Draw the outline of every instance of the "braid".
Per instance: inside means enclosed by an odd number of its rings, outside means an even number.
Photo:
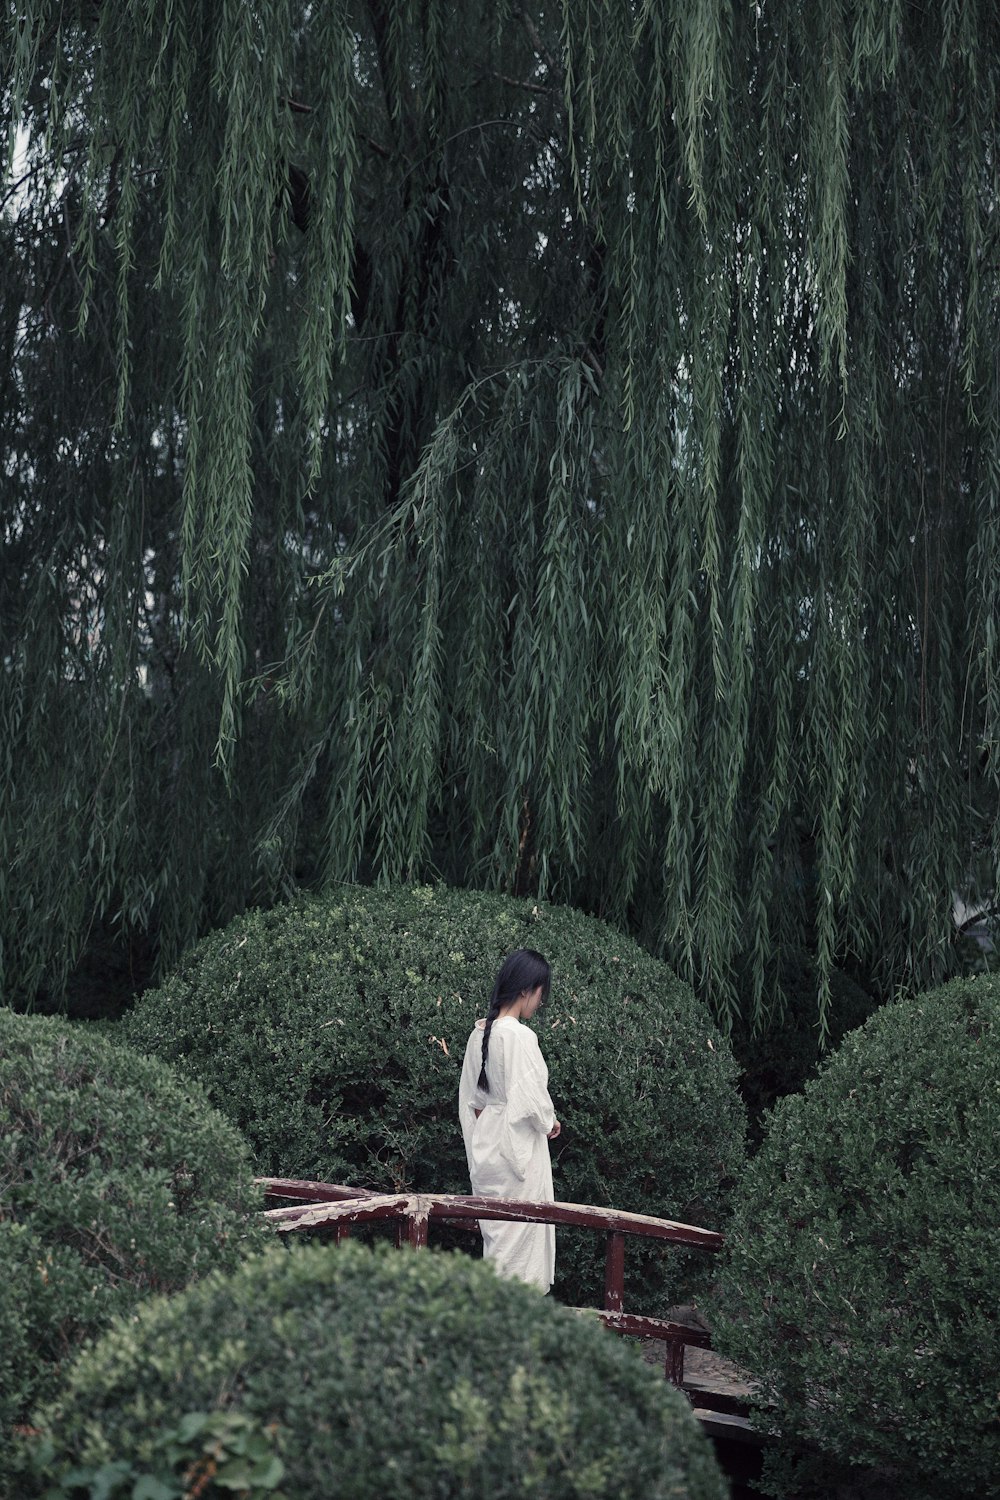
[[[483,1036],[482,1051],[482,1064],[478,1082],[478,1086],[486,1093],[490,1092],[486,1069],[490,1034],[493,1023],[499,1012],[501,1000],[500,996],[495,989],[487,1015]]]

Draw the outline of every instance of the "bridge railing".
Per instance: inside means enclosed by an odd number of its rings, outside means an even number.
[[[542,1203],[446,1194],[380,1194],[347,1186],[295,1179],[261,1178],[268,1201],[280,1200],[288,1205],[264,1211],[264,1217],[279,1233],[323,1229],[338,1242],[349,1235],[353,1225],[382,1221],[395,1222],[397,1246],[425,1247],[432,1221],[477,1232],[480,1219],[582,1228],[603,1234],[605,1242],[604,1307],[596,1311],[605,1325],[622,1334],[662,1340],[666,1345],[665,1377],[678,1387],[684,1380],[684,1353],[686,1346],[711,1347],[708,1331],[686,1323],[623,1311],[626,1238],[632,1236],[714,1253],[723,1247],[723,1235],[706,1229],[656,1217],[587,1205],[556,1202]]]

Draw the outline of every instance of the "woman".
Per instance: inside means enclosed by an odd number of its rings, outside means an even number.
[[[512,951],[499,970],[486,1018],[477,1021],[467,1042],[459,1090],[459,1109],[473,1195],[551,1203],[554,1196],[548,1141],[561,1133],[548,1090],[548,1073],[535,1035],[522,1023],[534,1016],[549,995],[551,968],[540,953],[528,949]],[[554,1276],[555,1236],[554,1226],[481,1220],[485,1256],[502,1276],[517,1277],[548,1292]]]

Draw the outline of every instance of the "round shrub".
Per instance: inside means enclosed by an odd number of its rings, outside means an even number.
[[[270,1459],[284,1465],[280,1490],[296,1500],[380,1500],[387,1495],[495,1500],[532,1494],[561,1497],[722,1500],[725,1491],[718,1468],[685,1400],[636,1354],[589,1318],[582,1317],[458,1254],[315,1244],[288,1251],[279,1244],[228,1276],[214,1274],[177,1297],[148,1303],[131,1322],[122,1321],[80,1358],[58,1400],[39,1420],[54,1449],[48,1472],[122,1464],[129,1477],[163,1472],[162,1433],[204,1430],[206,1416],[240,1417],[271,1447]]]
[[[775,1110],[763,1145],[738,1188],[723,1285],[724,1321],[716,1326],[717,1344],[758,1378],[763,1418],[786,1436],[819,1447],[827,1485],[835,1463],[876,1471],[880,1495],[956,1497],[1000,1495],[1000,1425],[997,1420],[1000,1310],[996,1236],[1000,1215],[1000,976],[955,982],[919,998],[886,1006],[847,1038],[803,1096],[787,1098]],[[795,1492],[806,1494],[801,1470]]]
[[[200,1088],[165,1065],[56,1019],[18,1015],[0,1008],[0,1439],[57,1385],[63,1365],[83,1341],[147,1293],[175,1290],[212,1266],[235,1266],[242,1253],[265,1242],[266,1230],[245,1215],[260,1204],[246,1148],[231,1125],[209,1106]]]
[[[551,1002],[536,1023],[563,1132],[552,1148],[556,1199],[613,1206],[722,1229],[730,1187],[743,1162],[744,1109],[736,1091],[731,1050],[691,991],[665,966],[609,926],[569,909],[443,888],[345,888],[329,899],[308,899],[243,917],[200,943],[161,988],[143,995],[125,1025],[129,1040],[185,1067],[204,1083],[214,1103],[245,1132],[267,1174],[337,1181],[384,1191],[470,1192],[457,1114],[458,1078],[468,1032],[485,1010],[496,969],[509,949],[538,947],[554,966]],[[646,1242],[630,1241],[626,1264],[628,1306],[650,1313],[691,1289],[679,1280],[705,1268],[706,1258],[670,1256]],[[603,1251],[585,1231],[559,1231],[556,1293],[565,1300],[593,1304],[603,1286]]]

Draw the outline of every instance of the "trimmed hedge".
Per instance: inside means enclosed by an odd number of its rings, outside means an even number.
[[[201,1089],[163,1064],[55,1019],[18,1015],[0,1008],[0,1435],[25,1418],[33,1404],[55,1390],[62,1368],[81,1343],[146,1294],[177,1289],[213,1266],[233,1267],[245,1251],[265,1243],[266,1230],[244,1216],[259,1205],[246,1147],[230,1124],[209,1107]]]
[[[242,917],[198,945],[160,989],[144,994],[124,1024],[127,1039],[188,1069],[250,1140],[268,1174],[333,1180],[381,1190],[470,1191],[457,1116],[457,1086],[465,1043],[475,1018],[483,1014],[497,968],[506,952],[521,945],[539,948],[554,966],[551,1002],[535,1023],[549,1068],[551,1090],[564,1131],[552,1150],[556,1198],[662,1215],[722,1229],[731,1186],[743,1163],[745,1118],[730,1048],[692,992],[669,969],[614,929],[570,909],[450,889],[345,887],[330,899],[310,899]],[[628,1305],[650,1313],[687,1294],[707,1262],[630,1242],[626,1265]],[[593,1305],[603,1286],[603,1251],[586,1232],[559,1232],[556,1295]]]
[[[495,1500],[537,1493],[550,1499],[632,1497],[641,1500],[724,1500],[725,1484],[685,1399],[636,1353],[597,1325],[457,1254],[314,1245],[269,1249],[228,1276],[213,1274],[177,1297],[150,1302],[81,1356],[57,1402],[39,1418],[48,1440],[46,1479],[70,1472],[118,1474],[123,1497],[141,1474],[159,1480],[168,1496],[172,1475],[164,1470],[164,1431],[175,1449],[186,1432],[194,1461],[214,1418],[246,1423],[258,1443],[243,1471],[247,1490],[259,1495],[275,1482],[293,1500],[381,1500],[388,1495]]]
[[[1000,976],[952,982],[915,1000],[887,1005],[847,1039],[803,1096],[783,1100],[772,1116],[765,1142],[741,1182],[722,1287],[724,1318],[715,1323],[716,1344],[760,1379],[762,1418],[787,1436],[819,1447],[825,1494],[836,1466],[875,1471],[881,1495],[953,1497],[1000,1495],[1000,1429],[996,1378],[1000,1363],[1000,1278],[997,1273],[997,1226],[1000,1221]],[[810,1464],[793,1466],[795,1493],[806,1494]]]

